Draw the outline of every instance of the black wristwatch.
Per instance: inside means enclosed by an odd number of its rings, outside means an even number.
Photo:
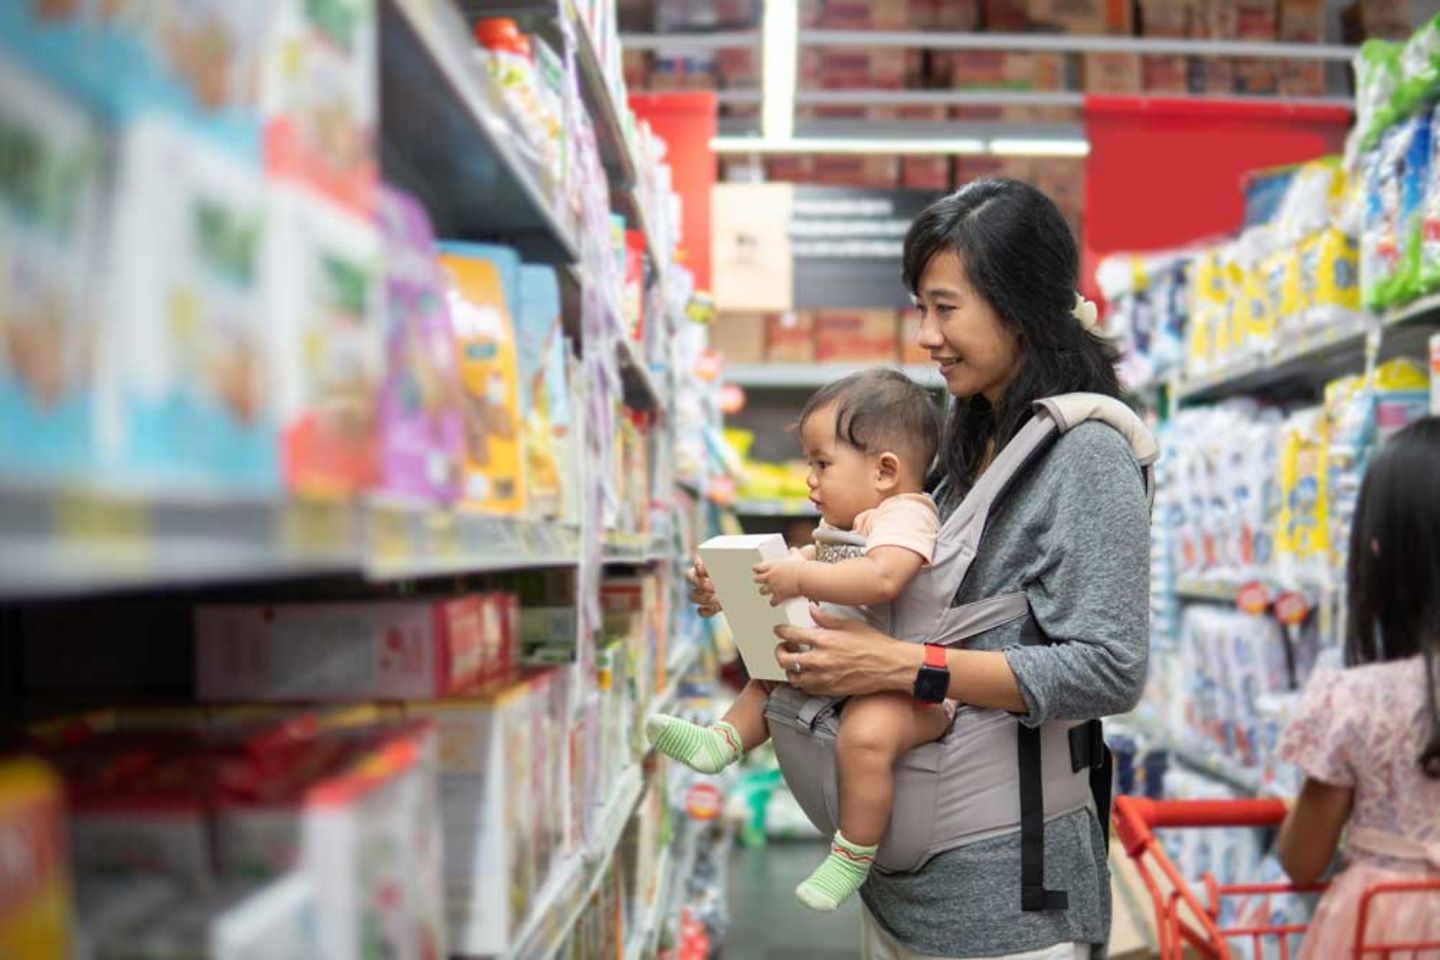
[[[931,644],[925,644],[925,660],[918,672],[914,686],[914,698],[920,701],[930,703],[942,703],[949,692],[950,678],[945,648]]]

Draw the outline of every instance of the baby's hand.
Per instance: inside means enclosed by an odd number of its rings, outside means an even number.
[[[800,575],[803,565],[806,561],[793,557],[789,559],[761,563],[752,568],[755,582],[760,585],[760,593],[771,598],[771,605],[775,606],[787,601],[801,596],[800,583]]]

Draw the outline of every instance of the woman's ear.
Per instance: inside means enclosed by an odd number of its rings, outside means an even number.
[[[877,487],[882,491],[892,490],[899,483],[900,461],[898,455],[892,452],[886,451],[879,455],[876,462]]]

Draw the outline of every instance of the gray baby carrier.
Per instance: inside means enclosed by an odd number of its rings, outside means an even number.
[[[891,822],[878,850],[876,866],[886,872],[910,872],[920,868],[937,854],[1021,828],[1023,911],[1066,910],[1067,893],[1044,888],[1044,823],[1091,804],[1108,824],[1111,764],[1098,720],[1077,723],[1058,721],[1031,728],[1008,712],[960,706],[950,730],[940,740],[917,747],[896,762]],[[1035,414],[1003,450],[941,528],[932,563],[921,570],[896,600],[864,611],[871,623],[899,640],[952,646],[992,629],[1024,619],[1022,643],[1046,643],[1022,592],[955,605],[988,523],[1016,481],[1059,436],[1083,421],[1094,420],[1108,424],[1126,437],[1140,465],[1147,498],[1153,498],[1152,467],[1159,454],[1155,441],[1138,417],[1120,401],[1100,395],[1073,394],[1037,401]],[[810,696],[791,685],[778,685],[765,708],[773,743],[786,783],[811,822],[828,837],[837,830],[839,807],[835,748],[843,699]],[[829,539],[844,542],[849,535],[835,533]]]

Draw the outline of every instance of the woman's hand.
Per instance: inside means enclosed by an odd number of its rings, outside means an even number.
[[[802,595],[800,583],[802,566],[806,561],[795,558],[796,551],[792,551],[791,559],[763,562],[752,567],[754,582],[760,585],[761,595],[770,597],[770,606],[776,606],[784,602]]]
[[[689,598],[697,607],[697,611],[701,617],[707,618],[712,617],[721,612],[721,608],[715,592],[714,583],[709,577],[702,560],[697,559],[684,576],[691,587]]]
[[[826,613],[812,603],[811,614],[816,624],[814,628],[782,626],[775,630],[783,642],[776,649],[777,660],[788,676],[789,682],[807,693],[837,696],[862,695],[883,692],[911,692],[923,657],[923,648],[917,644],[901,643],[872,628],[862,620]]]

